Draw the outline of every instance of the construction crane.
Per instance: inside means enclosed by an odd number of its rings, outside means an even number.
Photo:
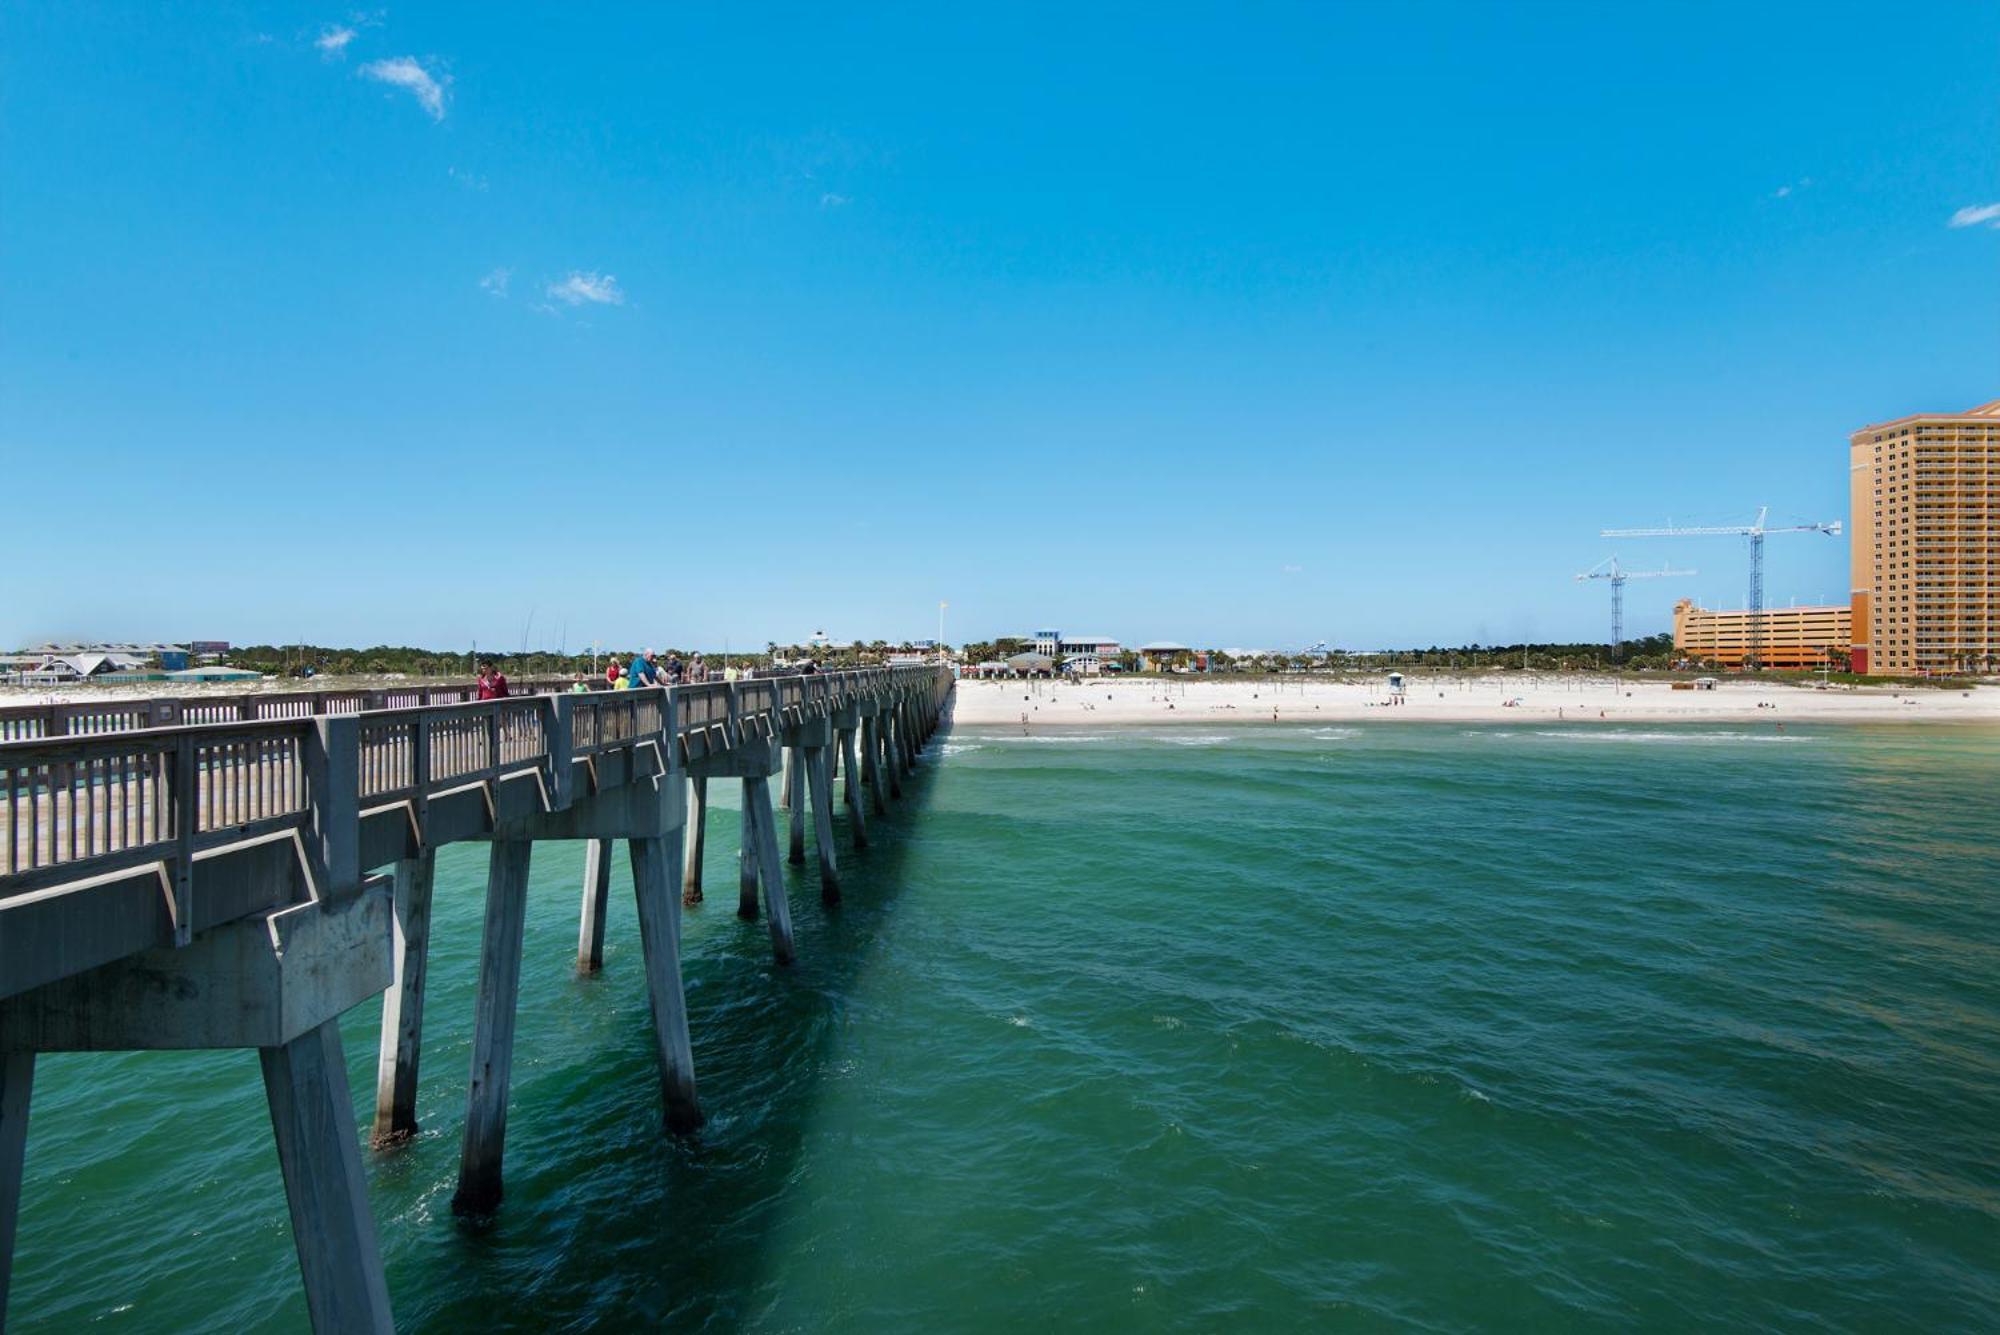
[[[1622,657],[1623,631],[1623,599],[1625,582],[1630,579],[1693,576],[1697,571],[1666,568],[1656,571],[1630,571],[1621,566],[1615,554],[1590,569],[1575,576],[1576,581],[1608,580],[1612,591],[1612,655],[1614,663]]]
[[[1748,642],[1744,663],[1746,670],[1757,670],[1761,664],[1762,635],[1764,538],[1770,533],[1811,532],[1838,535],[1842,532],[1842,523],[1838,521],[1767,528],[1768,506],[1760,507],[1755,523],[1744,526],[1675,526],[1641,529],[1604,529],[1599,536],[1607,538],[1635,537],[1742,536],[1749,538],[1750,574],[1748,613]]]

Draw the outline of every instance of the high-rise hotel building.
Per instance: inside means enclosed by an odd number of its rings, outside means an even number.
[[[1858,673],[1982,673],[2000,670],[2000,399],[1960,414],[1918,414],[1861,429],[1850,436],[1853,667]]]

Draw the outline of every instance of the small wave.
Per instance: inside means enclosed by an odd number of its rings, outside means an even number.
[[[1007,1023],[1011,1026],[1024,1029],[1033,1028],[1032,1021],[1025,1015],[1009,1016]]]
[[[1103,734],[1079,734],[1071,735],[1030,734],[1016,735],[977,735],[970,737],[969,741],[983,743],[1016,743],[1025,742],[1059,744],[1076,744],[1100,742],[1107,739]]]
[[[1817,739],[1809,735],[1732,731],[1641,731],[1618,729],[1577,728],[1558,730],[1536,730],[1534,736],[1567,740],[1664,742],[1692,744],[1733,741],[1768,742],[1810,742]]]
[[[1158,740],[1171,745],[1205,747],[1225,744],[1237,740],[1231,735],[1215,735],[1213,736],[1162,736]]]
[[[970,743],[953,743],[947,742],[940,745],[939,751],[941,756],[948,757],[964,753],[977,751],[983,748],[979,745]]]

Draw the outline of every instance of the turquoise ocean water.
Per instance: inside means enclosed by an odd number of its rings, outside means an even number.
[[[2000,732],[1889,727],[1516,728],[1392,724],[1355,727],[1130,730],[1027,738],[968,726],[942,735],[873,849],[843,853],[847,904],[829,915],[804,875],[792,887],[801,963],[773,970],[763,929],[734,918],[734,812],[712,826],[708,905],[686,914],[685,961],[706,1128],[692,1141],[664,1140],[623,854],[604,975],[573,975],[581,846],[543,845],[534,864],[503,1209],[482,1229],[450,1216],[466,1081],[484,856],[468,845],[441,854],[418,1143],[366,1160],[398,1317],[405,1329],[976,1330],[1635,1329],[1992,1330],[2000,1312]],[[39,1064],[10,1317],[20,1330],[296,1330],[304,1314],[255,1054],[49,1056]],[[359,1120],[371,1099],[377,1005],[344,1024]]]

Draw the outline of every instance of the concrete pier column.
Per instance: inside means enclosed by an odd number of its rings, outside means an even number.
[[[676,837],[632,839],[630,849],[642,947],[659,1062],[667,1130],[678,1135],[696,1130],[703,1121],[697,1099],[686,1005],[679,956],[681,907],[672,892],[679,868],[672,864],[683,847]]]
[[[316,1332],[393,1332],[394,1325],[375,1224],[366,1197],[359,1146],[337,1019],[330,1019],[281,1046],[261,1047],[259,1053],[310,1321]]]
[[[451,1205],[455,1214],[483,1214],[494,1210],[502,1199],[502,1162],[525,921],[526,897],[532,842],[525,840],[495,840],[491,846],[488,885],[459,1185]]]
[[[902,760],[902,740],[904,724],[899,703],[889,708],[879,717],[884,724],[884,766],[887,775],[889,795],[899,801],[903,795],[901,779],[904,768]]]
[[[786,749],[784,759],[784,784],[783,799],[788,815],[788,860],[794,865],[804,864],[807,782],[804,776],[805,748],[796,745]]]
[[[25,1162],[25,1142],[35,1059],[33,1051],[12,1051],[0,1054],[0,1330],[4,1329]]]
[[[775,962],[788,966],[795,960],[795,949],[783,871],[783,860],[779,845],[769,779],[765,776],[746,779],[746,801],[750,807],[760,876],[763,886]]]
[[[702,874],[705,851],[705,831],[708,808],[707,777],[701,776],[690,779],[692,798],[686,827],[682,884],[682,903],[688,907],[703,903]]]
[[[880,760],[880,715],[872,715],[863,717],[860,738],[862,772],[872,814],[879,816],[886,814]]]
[[[393,912],[393,979],[383,998],[375,1111],[371,1139],[378,1149],[411,1138],[417,1133],[416,1108],[425,986],[435,870],[435,848],[427,848],[416,858],[399,860],[394,867]]]
[[[753,811],[750,780],[742,781],[742,806],[740,811],[739,866],[739,896],[738,917],[753,922],[759,916],[758,899],[759,874],[758,870],[760,854]]]
[[[606,838],[587,840],[585,871],[583,881],[577,966],[578,973],[587,975],[599,972],[602,967],[606,916],[608,905],[613,840]]]
[[[810,792],[816,846],[822,889],[822,903],[828,906],[839,905],[841,898],[836,852],[833,840],[831,763],[832,749],[829,745],[805,749],[805,780]]]
[[[782,747],[780,751],[781,759],[781,790],[779,798],[779,804],[789,810],[794,800],[794,764],[796,749],[792,747]]]
[[[838,735],[838,750],[844,774],[843,795],[850,819],[850,827],[855,847],[862,850],[868,847],[865,809],[865,798],[860,786],[856,758],[856,730],[843,728]]]

